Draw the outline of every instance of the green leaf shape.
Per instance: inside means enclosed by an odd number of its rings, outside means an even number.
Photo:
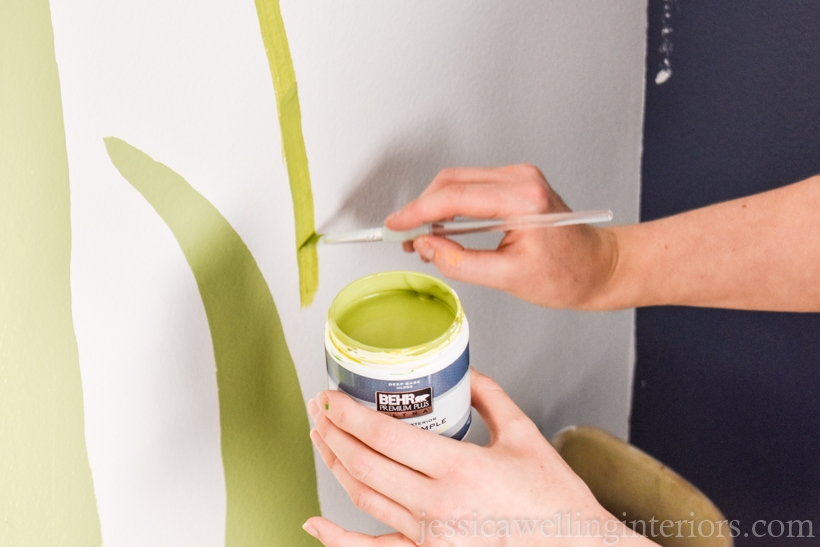
[[[274,87],[282,142],[283,154],[288,173],[293,204],[296,239],[297,260],[299,271],[301,306],[310,306],[318,287],[318,254],[316,245],[310,243],[315,234],[314,205],[305,143],[302,130],[301,115],[295,72],[278,0],[255,0],[260,27]]]
[[[0,546],[89,547],[102,545],[100,524],[85,438],[83,397],[78,348],[73,324],[70,282],[71,235],[69,173],[61,93],[48,0],[3,0],[0,4]]]
[[[272,295],[252,255],[238,234],[212,204],[171,169],[120,139],[109,137],[104,140],[110,158],[123,177],[143,195],[172,231],[194,275],[206,312],[215,355],[220,412],[221,446],[227,493],[226,542],[227,547],[255,547],[317,545],[300,527],[306,519],[320,513],[313,455],[305,406],[295,369]]]

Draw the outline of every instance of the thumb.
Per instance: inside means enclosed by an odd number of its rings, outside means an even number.
[[[515,437],[521,431],[521,427],[525,427],[528,433],[530,429],[538,430],[535,425],[503,390],[499,384],[487,376],[477,372],[475,369],[471,369],[471,391],[472,405],[478,412],[486,424],[491,435],[491,444],[495,443],[503,435],[504,439],[510,436]]]
[[[510,261],[499,255],[498,251],[466,249],[459,244],[447,238],[436,236],[422,236],[414,239],[413,246],[423,260],[433,263],[445,277],[455,280],[499,289],[503,289],[510,274]]]

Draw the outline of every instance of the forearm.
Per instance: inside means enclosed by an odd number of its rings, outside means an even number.
[[[771,191],[711,206],[651,222],[609,229],[617,245],[617,256],[607,288],[596,303],[597,307],[607,309],[660,305],[677,305],[781,311],[820,311],[820,177],[813,178]]]

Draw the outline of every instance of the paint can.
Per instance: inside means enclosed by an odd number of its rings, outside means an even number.
[[[359,403],[412,424],[419,428],[459,440],[463,439],[469,429],[471,420],[469,360],[469,328],[460,300],[453,289],[437,278],[420,273],[405,271],[389,271],[368,276],[355,281],[340,291],[329,308],[325,336],[326,359],[329,387],[346,393]]]

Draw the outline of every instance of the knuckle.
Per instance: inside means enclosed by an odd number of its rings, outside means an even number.
[[[443,180],[452,180],[458,177],[459,169],[450,167],[440,170],[436,178]]]
[[[514,166],[516,170],[526,177],[538,180],[543,180],[543,175],[540,169],[536,165],[525,163]]]
[[[359,488],[351,497],[354,504],[357,508],[369,514],[370,514],[374,507],[375,503],[374,495],[372,491],[366,488]]]
[[[364,457],[360,456],[353,456],[347,466],[348,471],[353,478],[361,482],[365,482],[370,475],[372,470],[372,463]]]
[[[416,216],[423,210],[423,206],[419,198],[410,201],[403,207],[402,211],[405,215]]]
[[[458,169],[450,167],[451,168],[445,168],[439,171],[429,186],[429,189],[434,190],[439,189],[448,184],[452,181],[457,178],[458,174]]]
[[[489,376],[478,372],[479,371],[474,371],[475,373],[471,375],[470,381],[471,381],[474,387],[481,389],[497,390],[501,390],[500,385],[493,379]]]
[[[551,201],[552,195],[548,187],[543,182],[537,181],[531,181],[526,188],[526,199],[539,209],[544,209],[549,210],[552,205]]]
[[[370,445],[375,451],[382,453],[387,453],[394,447],[398,439],[395,429],[395,424],[391,423],[384,423],[374,428],[371,434]]]
[[[315,428],[319,434],[323,437],[328,433],[331,428],[331,422],[327,416],[321,413],[319,413],[314,419]]]
[[[348,417],[345,402],[340,400],[329,402],[328,408],[326,412],[328,419],[344,430],[348,420]]]
[[[461,484],[472,481],[474,477],[478,476],[485,470],[481,468],[482,459],[474,458],[465,459],[457,465],[449,465],[441,469],[436,477],[437,480],[443,483],[456,484]],[[446,500],[438,500],[442,502]]]
[[[449,199],[458,200],[462,198],[468,191],[468,183],[461,181],[457,181],[447,186],[446,190],[448,195]]]
[[[333,457],[331,461],[328,463],[328,467],[333,474],[339,479],[347,470],[344,465],[337,457]]]

